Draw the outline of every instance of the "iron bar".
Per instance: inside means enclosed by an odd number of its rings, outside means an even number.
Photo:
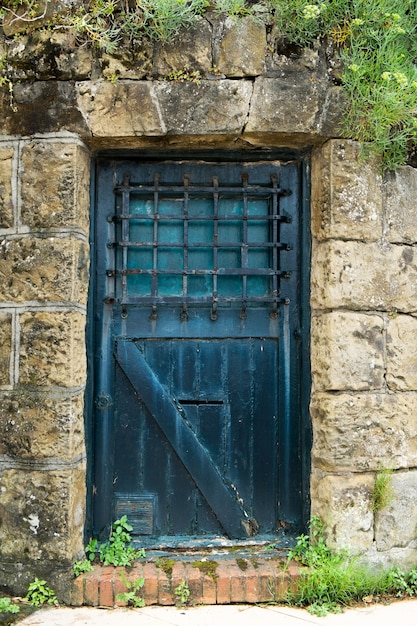
[[[280,269],[280,253],[292,249],[289,243],[280,241],[280,224],[290,222],[290,218],[279,213],[279,198],[291,193],[279,186],[277,176],[271,175],[271,185],[250,185],[247,172],[241,175],[241,185],[220,185],[217,176],[213,176],[210,184],[192,184],[189,175],[183,175],[183,185],[166,185],[161,183],[159,174],[155,172],[153,184],[132,184],[128,175],[114,190],[122,199],[119,215],[108,216],[109,223],[120,224],[118,241],[109,241],[108,246],[116,250],[116,269],[108,268],[106,273],[109,278],[118,279],[121,286],[115,301],[122,304],[142,303],[152,305],[152,319],[156,319],[156,306],[160,304],[182,304],[182,320],[188,317],[187,306],[191,303],[195,304],[211,302],[211,319],[217,319],[218,303],[240,303],[242,320],[246,317],[246,307],[252,303],[273,304],[273,313],[282,301],[279,297],[279,280],[290,276],[290,272]],[[202,287],[189,282],[189,277],[211,277],[211,295],[201,294],[207,291],[207,283]],[[263,277],[270,279],[269,288],[265,282],[265,295],[259,295],[261,282],[253,289],[248,277]],[[164,294],[159,280],[161,276],[182,278],[178,283],[164,283],[164,290],[170,290],[170,294]],[[211,254],[211,261],[205,261],[199,269],[200,261],[194,259],[197,250]],[[133,254],[133,250],[142,250],[148,260],[140,266]],[[253,259],[259,258],[265,267],[251,267],[249,250],[255,251]],[[161,227],[169,233],[169,224],[175,224],[172,238],[177,241],[166,241],[171,237],[161,236]],[[240,278],[240,294],[237,283],[219,283],[219,277]],[[169,250],[182,250],[181,258],[165,256]],[[149,276],[150,283],[135,282],[134,276]],[[170,202],[181,203],[182,211],[175,213]],[[147,239],[142,241],[131,239],[132,224],[138,239]],[[207,212],[201,211],[198,203],[204,199]],[[262,255],[262,251],[269,251],[269,264]],[[132,197],[137,208],[139,212],[132,212]],[[260,232],[264,240],[258,241]],[[147,210],[151,203],[152,211]]]

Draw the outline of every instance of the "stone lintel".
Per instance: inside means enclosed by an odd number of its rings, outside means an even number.
[[[290,74],[284,77],[260,77],[255,80],[254,90],[249,117],[245,130],[248,134],[255,133],[278,133],[289,134],[294,133],[317,134],[319,116],[321,105],[321,84],[311,80],[311,72],[297,75]]]

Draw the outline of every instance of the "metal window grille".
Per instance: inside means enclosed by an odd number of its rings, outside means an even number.
[[[132,183],[129,175],[124,176],[123,183],[115,185],[116,213],[108,218],[112,226],[113,238],[107,245],[115,251],[113,257],[115,266],[107,270],[107,276],[113,283],[107,299],[122,305],[137,304],[150,305],[155,313],[157,307],[167,305],[182,305],[185,315],[188,306],[210,303],[212,319],[216,319],[218,306],[240,305],[243,317],[248,306],[269,305],[274,313],[280,303],[287,301],[280,298],[280,280],[290,278],[291,272],[285,270],[285,252],[291,249],[291,242],[280,242],[280,224],[291,222],[291,216],[280,214],[280,198],[291,192],[281,188],[276,175],[271,175],[270,185],[251,184],[247,173],[242,173],[240,185],[220,184],[218,177],[213,177],[209,185],[193,184],[188,175],[183,176],[182,184],[176,185],[161,184],[159,174],[155,173],[152,185]]]

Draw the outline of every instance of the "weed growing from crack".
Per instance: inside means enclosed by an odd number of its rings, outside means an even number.
[[[127,589],[127,591],[116,595],[116,600],[124,602],[129,606],[136,608],[141,608],[145,606],[145,602],[144,599],[137,595],[138,591],[143,588],[145,580],[143,577],[141,577],[133,581],[127,580],[126,576],[121,572],[121,578]]]
[[[177,603],[181,606],[185,606],[189,602],[190,596],[190,590],[187,583],[183,578],[179,584],[174,590],[174,594],[177,599]]]
[[[392,500],[393,496],[392,479],[392,470],[384,469],[376,472],[374,488],[372,495],[372,510],[376,513],[382,510],[388,506]]]

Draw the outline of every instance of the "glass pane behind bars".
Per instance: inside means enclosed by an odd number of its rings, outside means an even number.
[[[243,271],[270,267],[270,249],[264,245],[269,241],[269,222],[266,218],[270,212],[270,202],[268,198],[247,198],[247,220],[243,214],[243,202],[241,198],[219,196],[216,221],[213,212],[213,199],[203,197],[190,197],[188,204],[188,216],[184,218],[184,203],[182,198],[158,198],[158,217],[154,217],[154,199],[150,197],[140,197],[130,194],[128,241],[136,245],[118,250],[118,267],[123,266],[122,255],[127,254],[126,264],[127,270],[142,270],[143,273],[127,273],[126,288],[128,297],[155,296],[210,296],[215,290],[220,297],[240,297],[242,293],[242,280],[245,275],[247,297],[260,297],[270,292],[270,277],[257,275],[253,276]],[[121,223],[117,239],[121,239]],[[253,219],[260,216],[265,219]]]

